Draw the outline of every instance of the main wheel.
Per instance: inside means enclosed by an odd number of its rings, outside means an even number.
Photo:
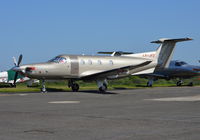
[[[152,87],[152,85],[148,80],[147,85],[147,87]]]
[[[99,86],[99,90],[101,93],[105,93],[107,89],[107,85],[105,84],[103,84],[100,88]]]
[[[72,88],[73,93],[74,92],[77,92],[79,89],[79,85],[76,83],[74,83],[71,88]]]
[[[189,86],[193,86],[193,82],[191,82],[187,85]]]

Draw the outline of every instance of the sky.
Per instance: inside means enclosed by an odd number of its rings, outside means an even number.
[[[175,38],[190,37],[195,40],[191,41],[178,43],[174,53],[173,59],[178,60],[183,60],[191,64],[200,65],[197,60],[200,60],[200,7],[200,0],[113,0],[32,0],[0,0],[0,71],[7,70],[14,66],[12,58],[13,56],[17,57],[21,54],[23,54],[22,64],[40,62],[44,62],[60,54],[89,54],[94,55],[99,51],[128,51],[136,53],[155,50],[158,45],[149,43],[152,41],[162,38]]]

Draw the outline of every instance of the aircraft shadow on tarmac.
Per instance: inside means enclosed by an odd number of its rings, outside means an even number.
[[[190,85],[186,85],[188,84],[179,86],[174,85],[164,86],[166,85],[160,86],[155,86],[149,87],[145,85],[136,85],[136,87],[141,87],[145,88],[146,87],[150,88],[155,87],[193,87]]]
[[[111,91],[106,91],[105,93],[101,93],[97,90],[80,90],[79,93],[86,93],[99,94],[119,94]],[[50,92],[71,92],[73,91],[68,91],[63,89],[49,88],[47,88],[47,91]]]
[[[78,92],[82,93],[86,93],[99,94],[107,95],[114,94],[119,94],[111,91],[107,91],[102,93],[96,90],[85,90],[81,91],[81,90]]]
[[[51,88],[46,88],[48,92],[70,92],[63,89]]]

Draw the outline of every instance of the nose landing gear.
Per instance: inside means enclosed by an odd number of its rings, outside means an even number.
[[[79,90],[79,85],[72,80],[69,80],[68,85],[68,87],[72,89],[73,92],[78,92]]]
[[[45,80],[42,80],[42,84],[41,93],[47,93],[46,87],[45,84]]]

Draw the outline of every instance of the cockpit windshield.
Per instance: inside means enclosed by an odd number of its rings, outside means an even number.
[[[67,62],[67,60],[65,57],[56,57],[48,61],[51,62],[59,63],[63,63]]]
[[[187,63],[183,61],[178,61],[180,62],[176,62],[175,65],[176,66],[180,66],[188,64]]]

